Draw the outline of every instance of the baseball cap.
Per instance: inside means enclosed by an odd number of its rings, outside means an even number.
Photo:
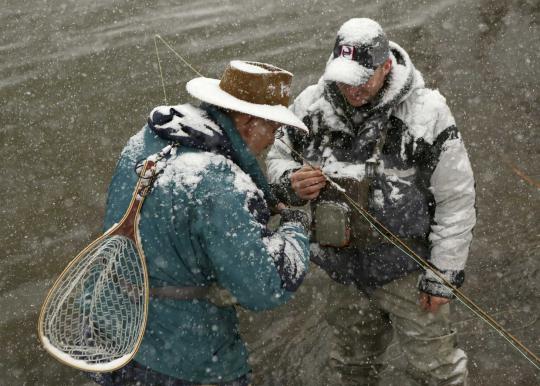
[[[339,29],[332,55],[326,66],[323,78],[326,81],[331,81],[345,83],[353,86],[357,86],[366,83],[378,67],[388,59],[390,54],[389,46],[389,42],[381,26],[373,20],[368,18],[353,18],[344,23]]]

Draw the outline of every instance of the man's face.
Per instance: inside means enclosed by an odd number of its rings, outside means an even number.
[[[378,94],[384,83],[385,79],[391,68],[391,61],[387,61],[376,69],[374,73],[366,83],[358,86],[353,86],[343,83],[337,82],[337,87],[352,107],[359,107],[369,102]]]
[[[257,155],[261,154],[267,147],[273,144],[275,138],[275,134],[278,128],[283,124],[255,117],[252,117],[248,123],[247,121],[247,127],[246,134],[248,135],[243,136],[251,152]]]

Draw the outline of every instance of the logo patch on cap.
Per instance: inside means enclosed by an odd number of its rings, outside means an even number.
[[[341,48],[339,57],[340,56],[347,59],[353,60],[354,56],[355,46],[343,45],[339,48]]]

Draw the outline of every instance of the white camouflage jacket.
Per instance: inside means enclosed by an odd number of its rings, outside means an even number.
[[[472,170],[462,138],[444,98],[438,91],[426,88],[422,76],[414,67],[408,55],[400,46],[391,42],[392,69],[376,102],[366,107],[354,108],[347,104],[335,85],[321,80],[315,85],[307,87],[296,99],[290,108],[310,129],[310,136],[300,137],[292,130],[286,128],[282,140],[308,158],[321,162],[323,171],[331,177],[346,177],[360,179],[364,177],[364,162],[373,155],[374,145],[382,130],[386,130],[386,138],[376,176],[372,183],[368,207],[371,213],[400,237],[426,238],[426,248],[418,250],[454,285],[460,286],[464,279],[464,271],[475,223],[475,187]],[[276,140],[266,159],[270,181],[285,188],[290,193],[283,200],[299,205],[298,198],[291,194],[289,175],[302,166],[302,160],[295,156],[281,140]],[[350,259],[374,259],[374,254],[392,261],[394,267],[385,272],[385,263],[378,263],[373,275],[383,277],[365,285],[370,287],[390,281],[419,268],[413,264],[414,268],[393,247],[386,245],[371,251],[357,251]],[[443,286],[431,271],[423,273],[420,282],[420,289],[434,295],[451,297],[451,292]],[[364,276],[371,268],[364,262],[356,272],[356,281],[372,280]],[[335,255],[348,253],[334,250]],[[314,248],[323,252],[326,248]]]

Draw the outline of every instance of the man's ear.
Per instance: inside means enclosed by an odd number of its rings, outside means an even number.
[[[239,127],[244,127],[248,126],[251,121],[253,117],[250,115],[243,113],[236,113],[234,117],[235,122],[238,128]]]
[[[243,125],[250,133],[253,129],[257,128],[256,127],[257,118],[253,116],[245,114],[245,120],[243,121]]]
[[[249,115],[242,113],[234,111],[231,111],[229,114],[234,123],[234,124],[238,131],[242,132],[246,130],[251,117]]]
[[[244,125],[248,124],[251,120],[252,118],[250,115],[242,113],[238,114],[238,122],[243,125]]]
[[[383,65],[383,71],[385,76],[389,73],[392,67],[392,62],[391,58],[388,58]]]

